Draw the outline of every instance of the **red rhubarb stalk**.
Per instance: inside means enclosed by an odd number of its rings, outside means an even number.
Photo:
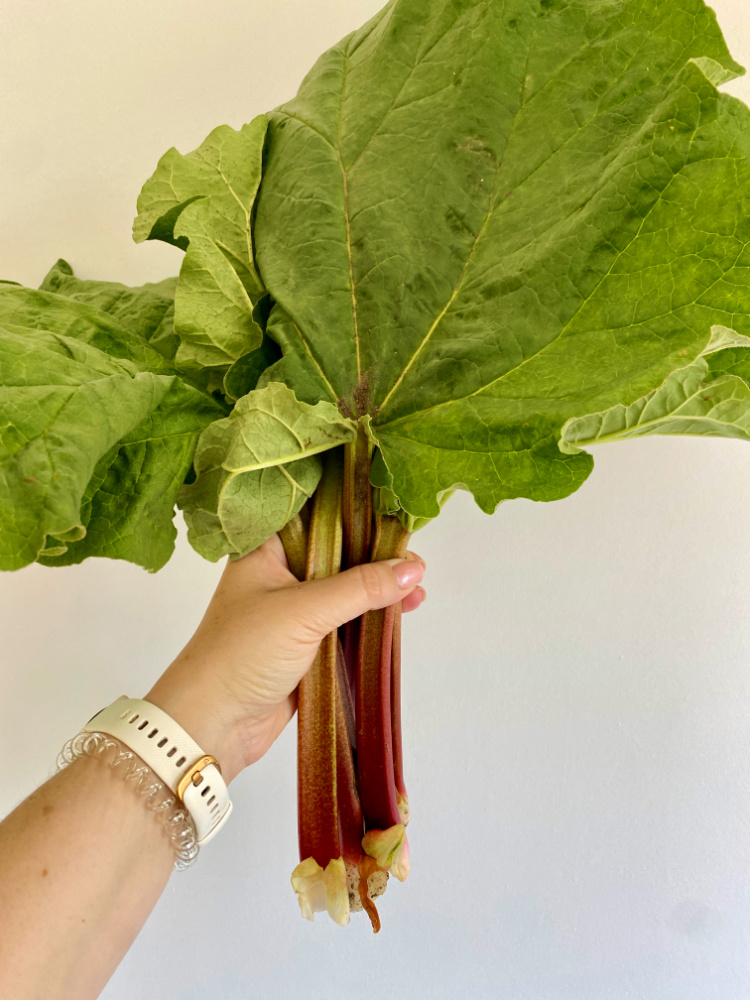
[[[300,683],[298,691],[298,808],[300,860],[311,857],[324,869],[332,859],[342,856],[336,798],[337,771],[336,738],[337,635],[333,633],[324,638],[312,667]],[[309,531],[306,574],[308,579],[322,578],[338,572],[340,566],[342,533],[341,514],[341,455],[337,449],[326,454],[323,477],[314,497]]]
[[[362,619],[359,648],[356,699],[357,729],[357,769],[360,798],[367,830],[384,830],[402,822],[394,769],[394,732],[400,744],[400,718],[394,719],[392,703],[393,659],[392,645],[396,609],[392,606],[382,610],[367,612]],[[373,561],[404,556],[409,535],[395,517],[378,518],[372,552]],[[400,695],[396,692],[396,700],[400,703]]]
[[[404,778],[402,729],[401,724],[401,640],[402,612],[400,605],[395,608],[393,628],[392,653],[391,696],[392,746],[393,757],[394,777],[397,795],[397,801],[401,822],[407,826],[410,817],[407,793]]]
[[[343,499],[344,553],[344,567],[349,568],[369,561],[370,555],[373,517],[372,490],[369,480],[372,447],[363,429],[359,425],[356,440],[345,448]],[[357,618],[345,624],[341,630],[343,652],[348,674],[350,690],[353,694],[356,689],[357,659],[361,618]]]
[[[391,674],[391,721],[393,765],[399,812],[402,824],[406,825],[409,820],[408,798],[404,778],[402,729],[401,724],[401,653],[402,611],[400,603],[394,609]],[[395,518],[379,518],[375,557],[377,558],[377,547],[384,551],[390,551],[394,556],[403,557],[406,553],[409,535]]]
[[[405,832],[408,810],[403,774],[400,713],[400,607],[394,606],[368,613],[342,631],[342,643],[335,632],[324,638],[314,664],[299,686],[298,787],[300,862],[291,878],[304,915],[310,918],[316,910],[326,909],[338,923],[346,923],[351,909],[366,909],[376,933],[381,925],[373,900],[384,891],[389,871],[402,881],[408,873],[408,846]],[[294,518],[281,532],[290,568],[298,578],[317,579],[340,571],[343,557],[346,566],[404,556],[409,535],[395,517],[377,517],[373,536],[372,491],[369,482],[370,445],[361,431],[356,441],[344,449],[327,453],[323,478],[315,494],[307,528],[304,517]]]
[[[323,639],[313,665],[300,684],[298,691],[298,812],[300,860],[292,875],[292,885],[297,893],[302,914],[312,920],[314,912],[325,909],[338,924],[345,924],[349,921],[350,902],[342,833],[349,844],[355,843],[362,824],[357,825],[358,803],[354,802],[354,812],[349,808],[351,792],[356,796],[353,762],[347,764],[345,756],[351,757],[351,746],[344,719],[344,709],[338,682],[339,645],[337,632],[332,632]],[[334,574],[340,570],[342,543],[342,522],[341,518],[343,457],[338,449],[326,454],[323,476],[314,498],[308,536],[306,578],[315,579]],[[299,525],[288,534],[290,567],[298,561]]]

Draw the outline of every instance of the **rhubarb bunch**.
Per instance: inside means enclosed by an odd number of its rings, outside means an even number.
[[[192,153],[166,152],[139,196],[134,238],[163,240],[185,251],[179,278],[137,288],[79,279],[60,261],[36,290],[0,283],[0,567],[13,570],[36,560],[54,567],[104,555],[158,570],[172,554],[174,504],[183,509],[192,546],[208,559],[239,558],[280,531],[293,572],[308,579],[403,553],[408,535],[435,517],[454,490],[468,490],[487,514],[508,499],[558,500],[578,489],[592,471],[591,445],[655,433],[750,437],[750,111],[720,87],[744,71],[731,58],[712,10],[701,0],[392,0],[368,22],[320,57],[293,99],[236,130],[222,124]],[[292,879],[305,916],[325,908],[339,924],[361,907],[378,927],[374,902],[391,874],[403,880],[409,869],[400,713],[400,612],[393,608],[370,613],[327,637],[299,693],[300,860]]]
[[[337,923],[346,924],[351,911],[366,909],[376,933],[381,923],[373,900],[383,893],[389,873],[404,881],[409,873],[407,838],[408,806],[402,771],[400,703],[400,609],[395,606],[369,613],[324,638],[313,666],[298,688],[298,803],[300,862],[291,878],[304,916],[311,918],[315,910],[326,910]],[[371,444],[361,431],[352,443],[327,454],[322,478],[312,502],[308,525],[299,515],[280,532],[291,567],[300,578],[314,579],[366,561],[404,556],[408,534],[396,517],[373,517],[369,479]]]

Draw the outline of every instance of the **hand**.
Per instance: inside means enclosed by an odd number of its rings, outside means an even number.
[[[297,685],[312,663],[323,636],[365,612],[401,602],[404,611],[413,610],[423,602],[426,592],[418,585],[425,569],[422,559],[410,552],[405,560],[389,560],[357,567],[325,579],[300,583],[289,570],[281,540],[275,535],[251,554],[227,565],[205,615],[193,637],[145,698],[172,716],[209,753],[219,759],[226,782],[265,753],[295,713]]]

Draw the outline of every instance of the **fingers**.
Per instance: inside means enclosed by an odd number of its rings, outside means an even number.
[[[298,581],[289,570],[286,554],[279,536],[275,533],[254,551],[239,559],[227,561],[222,577],[222,585],[246,593],[252,590],[262,590],[288,585]]]
[[[414,590],[403,599],[402,604],[402,611],[405,613],[415,610],[419,607],[426,598],[426,591],[420,586],[416,586]]]
[[[401,601],[404,612],[415,610],[425,598],[425,591],[418,585],[424,574],[425,563],[417,554],[409,551],[404,559],[394,559],[359,566],[323,580],[309,581],[301,585],[289,570],[283,546],[278,535],[274,535],[250,554],[240,559],[227,562],[220,585],[220,600],[245,603],[251,593],[283,590],[285,603],[291,618],[304,627],[306,635],[320,638],[340,625],[370,610],[384,607]]]
[[[319,580],[308,581],[289,593],[295,607],[294,613],[298,621],[320,638],[341,625],[371,610],[380,609],[404,600],[411,601],[409,608],[417,607],[422,596],[412,597],[424,574],[424,563],[416,558],[386,560],[354,567],[334,576]]]

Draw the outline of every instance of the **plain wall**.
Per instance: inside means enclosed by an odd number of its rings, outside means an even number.
[[[413,823],[410,828],[413,874],[406,885],[392,883],[380,906],[384,930],[374,938],[362,916],[343,931],[320,915],[312,925],[302,921],[288,880],[296,859],[294,726],[232,787],[235,817],[192,870],[174,877],[138,941],[103,994],[106,1000],[262,1000],[368,998],[557,1000],[746,1000],[750,992],[750,449],[740,442],[658,438],[599,447],[594,474],[576,495],[555,504],[507,503],[489,520],[462,494],[413,543],[428,561],[428,602],[405,623],[404,726]],[[190,151],[220,122],[237,126],[289,97],[318,54],[377,10],[379,0],[210,0],[65,0],[4,0],[0,24],[0,88],[4,96],[0,148],[0,277],[35,285],[60,255],[82,276],[135,283],[176,273],[181,253],[161,244],[132,245],[129,233],[138,190],[168,146]],[[0,761],[0,816],[50,774],[59,748],[94,712],[122,693],[140,696],[188,638],[210,596],[221,568],[202,561],[181,537],[171,563],[156,576],[127,564],[100,560],[58,571],[34,566],[0,579]],[[750,18],[743,0],[716,0],[735,58],[750,64]],[[731,91],[750,99],[750,84],[738,81]]]

